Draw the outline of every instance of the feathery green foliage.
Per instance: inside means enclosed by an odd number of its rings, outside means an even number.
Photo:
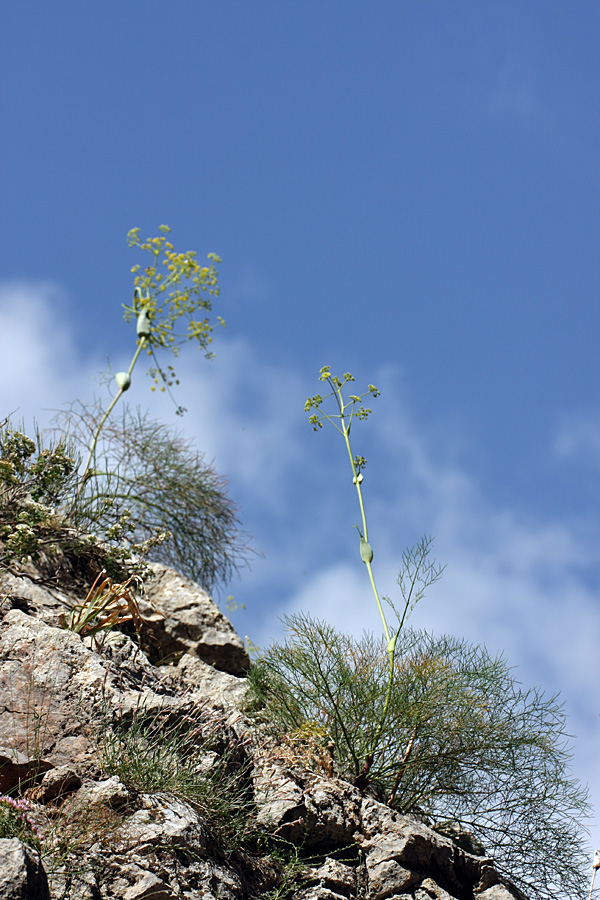
[[[147,558],[172,566],[210,591],[216,583],[226,581],[247,559],[249,552],[240,528],[236,507],[227,495],[225,482],[190,443],[174,430],[138,411],[134,415],[126,405],[120,418],[113,418],[104,425],[96,450],[96,463],[79,498],[74,513],[83,527],[105,533],[110,539],[142,547]],[[86,447],[102,416],[99,405],[77,403],[58,417],[61,430],[68,433],[75,446]]]
[[[486,650],[446,636],[439,638],[405,629],[406,616],[443,570],[429,561],[430,538],[404,554],[398,580],[404,604],[398,611],[388,599],[398,625],[391,629],[375,582],[362,491],[365,457],[353,455],[349,436],[354,419],[366,419],[371,411],[363,405],[364,396],[379,394],[372,384],[365,393],[344,397],[343,388],[354,379],[349,372],[340,379],[325,366],[318,376],[332,388],[328,395],[309,398],[305,407],[315,431],[327,420],[343,436],[361,512],[360,550],[383,626],[382,640],[367,634],[357,640],[303,614],[285,618],[291,636],[283,643],[273,645],[256,663],[250,673],[250,711],[278,735],[299,734],[308,728],[333,756],[336,773],[402,812],[426,814],[443,832],[470,828],[502,868],[537,900],[581,896],[585,866],[583,821],[589,814],[587,793],[569,773],[569,750],[564,715],[556,697],[546,698],[537,690],[524,691],[512,676],[503,659],[490,657]],[[322,405],[333,397],[334,413],[322,412]]]
[[[256,664],[250,674],[254,708],[261,721],[281,735],[296,732],[312,723],[324,746],[333,747],[335,770],[340,776],[366,789],[403,813],[423,813],[439,824],[454,823],[475,833],[499,865],[534,897],[551,899],[561,892],[574,897],[580,888],[584,849],[582,820],[588,813],[586,793],[568,773],[569,754],[564,716],[556,697],[546,698],[537,690],[522,690],[501,657],[491,657],[485,649],[447,636],[438,637],[405,629],[398,637],[393,683],[382,732],[378,731],[389,688],[386,643],[367,634],[357,640],[303,614],[284,619],[291,636],[283,643],[273,645]],[[365,779],[365,760],[372,759]]]

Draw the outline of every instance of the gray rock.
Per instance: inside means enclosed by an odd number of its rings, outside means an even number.
[[[451,821],[436,824],[434,829],[437,833],[450,838],[459,847],[472,855],[481,856],[485,856],[486,852],[484,847],[480,840],[470,831],[462,828],[458,823]]]
[[[345,864],[335,859],[327,858],[324,864],[316,868],[309,868],[306,872],[304,876],[306,880],[315,881],[319,887],[325,887],[335,891],[336,890],[342,894],[347,895],[356,888],[356,870],[351,866]]]
[[[179,892],[175,893],[170,885],[153,873],[139,869],[139,876],[135,883],[126,889],[122,895],[123,900],[176,900],[180,896]]]
[[[420,880],[419,875],[404,867],[393,858],[382,858],[377,854],[369,854],[367,859],[368,889],[369,900],[383,900],[389,898],[410,887]]]
[[[359,841],[365,854],[369,881],[382,886],[377,888],[377,896],[383,897],[402,892],[425,876],[431,876],[436,884],[452,895],[472,890],[480,880],[482,863],[490,862],[460,851],[452,841],[437,834],[426,826],[395,812],[388,807],[370,798],[363,798],[361,813],[361,835]]]
[[[73,769],[68,766],[58,766],[47,771],[42,778],[40,784],[35,787],[28,792],[28,798],[33,801],[45,804],[50,802],[58,798],[62,798],[74,791],[78,790],[81,785],[81,780],[79,776]]]
[[[14,747],[2,746],[0,750],[0,794],[6,794],[21,785],[25,788],[32,786],[41,775],[52,767],[47,761],[42,760],[34,753],[21,752]],[[4,740],[8,739],[11,735],[4,734]]]
[[[5,617],[0,630],[0,731],[11,755],[24,754],[46,768],[64,765],[77,768],[90,764],[95,754],[84,728],[93,717],[97,718],[115,710],[125,711],[140,705],[142,688],[146,703],[156,706],[164,702],[164,686],[159,673],[140,652],[135,663],[111,662],[86,646],[77,634],[51,626],[18,610],[11,610]],[[121,634],[124,641],[131,643],[129,638]]]
[[[180,675],[183,681],[198,691],[216,707],[220,707],[225,710],[239,710],[243,705],[247,690],[247,680],[217,669],[191,653],[186,653],[181,658],[175,670],[176,674]]]
[[[36,582],[36,569],[30,564],[23,567],[23,573],[18,576],[3,570],[0,575],[0,589],[7,599],[13,609],[18,609],[27,614],[35,616],[48,624],[57,625],[60,615],[64,613],[77,602],[77,598],[70,593],[45,586]]]
[[[450,894],[444,890],[431,879],[429,878],[423,880],[419,886],[415,891],[414,896],[415,900],[456,900],[455,896]]]
[[[131,797],[130,793],[126,787],[120,782],[117,776],[111,776],[110,778],[97,782],[88,782],[79,790],[74,800],[74,806],[105,806],[111,809],[119,809],[123,807],[130,801]]]
[[[185,803],[172,797],[156,798],[145,796],[141,799],[145,806],[131,815],[123,825],[119,835],[121,839],[133,845],[165,845],[171,848],[180,847],[201,856],[208,846],[209,841],[205,825],[198,813]]]
[[[361,796],[357,789],[346,782],[333,778],[325,778],[314,775],[307,780],[304,800],[307,811],[306,820],[306,836],[308,845],[330,843],[337,844],[352,843],[360,825],[361,819]]]
[[[156,653],[160,659],[184,652],[193,654],[216,668],[234,675],[243,675],[249,669],[250,661],[242,640],[236,633],[231,624],[200,586],[163,565],[155,563],[150,566],[155,576],[146,584],[146,599],[139,603],[145,627],[157,645]]]
[[[209,779],[221,771],[221,756],[227,753],[227,766],[250,781],[255,803],[248,822],[266,825],[294,857],[293,843],[321,861],[305,868],[289,896],[296,900],[523,900],[518,891],[502,880],[490,860],[472,853],[482,849],[464,834],[440,835],[417,817],[403,816],[300,756],[270,741],[240,713],[245,698],[248,658],[240,637],[202,589],[163,566],[154,565],[155,579],[148,583],[148,600],[142,602],[143,632],[151,631],[156,657],[177,656],[177,664],[156,666],[128,635],[113,630],[99,650],[92,640],[55,627],[62,597],[72,601],[72,591],[50,593],[31,581],[10,582],[12,609],[0,617],[0,792],[28,783],[36,827],[75,829],[77,875],[65,865],[54,867],[52,887],[56,897],[84,900],[255,900],[276,887],[277,864],[251,852],[223,850],[216,840],[217,832],[197,810],[167,792],[146,795],[105,770],[98,750],[100,730],[120,722],[126,727],[135,711],[157,713],[171,724],[188,721],[198,749],[190,772]],[[38,856],[16,840],[0,842],[0,898],[10,900],[48,900],[48,889]]]
[[[50,900],[50,895],[47,878],[39,856],[34,850],[17,839],[0,839],[0,897],[4,900]]]
[[[306,809],[303,789],[284,768],[266,754],[257,754],[254,758],[253,775],[254,795],[258,810],[257,818],[258,822],[283,835],[286,839],[293,840],[303,834]]]
[[[497,884],[476,895],[478,900],[514,900],[522,895],[515,891],[514,893],[505,886],[500,884]]]
[[[328,888],[323,886],[311,886],[294,893],[293,900],[348,900],[348,895],[336,893]]]

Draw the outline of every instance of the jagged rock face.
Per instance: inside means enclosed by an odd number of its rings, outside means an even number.
[[[462,851],[454,841],[364,795],[352,785],[282,755],[279,748],[260,737],[242,713],[248,657],[231,625],[200,587],[158,564],[140,610],[152,640],[152,659],[170,658],[169,665],[155,665],[127,634],[113,631],[100,649],[90,640],[58,627],[58,617],[71,593],[51,591],[24,578],[5,577],[0,627],[0,793],[19,790],[30,800],[30,817],[42,834],[42,858],[19,840],[0,840],[0,897],[12,900],[247,900],[288,897],[294,900],[509,900],[523,896],[499,876],[489,859]],[[211,785],[225,774],[227,790],[245,793],[237,828],[255,834],[260,826],[276,836],[288,853],[288,869],[275,863],[256,840],[236,846],[215,824],[201,804],[191,804],[171,790],[142,790],[107,770],[98,750],[104,731],[119,722],[133,723],[139,710],[168,717],[168,722],[212,722],[212,735],[196,765]],[[296,845],[304,863],[300,867],[289,849]],[[161,765],[160,747],[156,746],[156,767]]]
[[[50,895],[47,878],[38,854],[33,851],[19,840],[15,839],[0,839],[0,896],[5,900],[50,900]]]
[[[141,609],[146,628],[158,645],[161,658],[166,658],[173,654],[189,653],[220,670],[240,677],[249,669],[250,661],[243,643],[229,622],[201,587],[163,565],[155,563],[150,566],[154,576],[146,585],[146,600],[141,600]]]

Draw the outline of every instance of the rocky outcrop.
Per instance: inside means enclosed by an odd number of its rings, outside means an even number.
[[[189,654],[222,671],[239,676],[247,672],[250,663],[244,644],[229,622],[201,587],[163,565],[155,563],[149,567],[155,576],[146,584],[146,597],[140,604],[145,630],[158,649],[161,659],[167,659],[172,655]]]
[[[18,839],[0,839],[0,896],[5,900],[50,900],[51,896],[49,890],[47,877],[38,854]]]
[[[0,840],[0,897],[28,900],[257,900],[262,897],[309,900],[514,900],[523,896],[497,873],[490,858],[468,852],[416,820],[399,814],[308,760],[292,756],[259,735],[242,713],[248,656],[229,622],[197,585],[158,564],[141,605],[146,652],[127,634],[114,630],[101,645],[59,627],[59,617],[74,594],[46,589],[25,577],[5,576],[0,628],[0,793],[27,798],[29,819],[41,836],[41,855],[19,839]],[[226,811],[209,799],[189,801],[181,784],[162,783],[157,775],[172,751],[171,767],[193,765]],[[165,734],[175,734],[181,743],[176,754],[168,740],[153,744],[153,733],[142,733],[137,746],[147,765],[150,748],[157,779],[147,770],[141,783],[132,739],[140,716],[165,723]],[[125,735],[111,763],[105,750],[117,733]],[[192,738],[200,748],[196,757],[190,749]]]

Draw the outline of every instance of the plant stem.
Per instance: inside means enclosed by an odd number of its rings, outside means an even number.
[[[407,763],[412,752],[418,731],[416,725],[415,725],[406,750],[401,760],[391,793],[387,801],[389,806],[392,806],[401,780],[405,772]]]
[[[90,474],[91,465],[93,460],[99,436],[106,422],[120,398],[127,388],[120,387],[117,392],[100,421],[92,439],[87,460],[80,481],[75,499],[75,503],[80,495]],[[139,339],[137,348],[129,367],[127,373],[130,377],[132,372],[142,350],[147,344],[147,339],[143,337]]]
[[[383,627],[386,643],[386,649],[388,657],[388,678],[384,703],[379,724],[372,742],[372,751],[369,755],[361,776],[365,780],[373,760],[373,752],[377,746],[383,730],[389,709],[394,676],[394,667],[396,643],[405,617],[393,636],[391,635],[374,578],[371,561],[367,559],[362,559],[366,566],[371,586],[376,602]],[[368,528],[361,486],[362,476],[357,470],[350,443],[350,431],[352,422],[353,412],[347,413],[348,406],[354,407],[354,400],[345,405],[342,397],[341,386],[336,385],[332,380],[328,379],[335,395],[340,413],[341,430],[346,446],[353,475],[353,482],[356,487],[361,515],[363,533],[361,537],[368,542]]]
[[[350,432],[352,417],[351,412],[348,422],[346,410],[349,404],[344,404],[341,394],[341,389],[329,380],[335,394],[340,411],[341,429],[345,441],[353,476],[353,481],[356,487],[361,515],[363,534],[364,539],[368,542],[368,528],[362,493],[361,484],[354,460],[350,442]],[[365,561],[373,593],[376,601],[388,647],[388,654],[390,650],[390,641],[393,640],[394,648],[396,639],[391,639],[389,629],[375,582],[371,562]]]

